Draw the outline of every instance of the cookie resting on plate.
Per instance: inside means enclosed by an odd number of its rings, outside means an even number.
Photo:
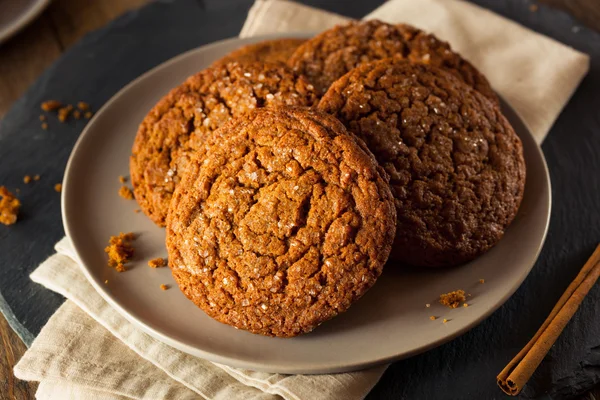
[[[283,107],[257,110],[230,121],[217,132],[223,138],[191,161],[186,174],[174,194],[167,221],[167,244],[169,264],[174,278],[185,295],[215,320],[252,332],[272,336],[289,337],[308,332],[347,309],[375,283],[388,257],[394,236],[396,219],[393,198],[384,172],[378,165],[372,154],[333,117],[306,109]]]

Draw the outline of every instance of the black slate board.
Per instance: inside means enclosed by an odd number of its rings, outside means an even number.
[[[64,235],[60,215],[60,198],[51,187],[60,181],[71,149],[85,122],[76,120],[64,126],[51,119],[49,131],[42,131],[37,117],[41,101],[54,97],[72,103],[81,100],[89,101],[95,110],[132,79],[162,62],[186,50],[238,34],[253,0],[157,1],[140,10],[129,13],[85,37],[44,73],[20,100],[15,103],[0,125],[0,182],[11,188],[21,187],[20,198],[24,204],[19,223],[10,227],[0,226],[0,308],[28,345],[63,299],[28,280],[29,273],[53,251],[53,245]],[[478,4],[591,55],[591,70],[556,123],[542,147],[549,165],[553,189],[553,210],[548,238],[536,266],[525,282],[509,301],[479,326],[450,343],[424,354],[393,364],[368,397],[372,399],[505,399],[495,384],[495,376],[534,333],[600,240],[600,88],[600,35],[583,27],[566,14],[544,7],[534,13],[529,11],[530,2],[525,0],[475,0]],[[600,383],[600,288],[596,285],[520,397],[551,399],[571,398]],[[384,1],[310,0],[304,3],[356,18],[360,17]],[[42,181],[27,185],[22,184],[23,175],[41,173]]]

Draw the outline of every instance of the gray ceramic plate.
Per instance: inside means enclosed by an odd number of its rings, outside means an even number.
[[[187,353],[219,363],[256,370],[284,373],[327,373],[354,370],[411,356],[444,343],[471,329],[504,303],[516,290],[531,270],[543,244],[548,225],[551,203],[549,178],[543,155],[525,126],[510,108],[506,107],[506,114],[523,141],[528,174],[524,199],[517,217],[500,243],[490,251],[475,261],[457,268],[431,271],[395,270],[394,265],[389,265],[375,286],[346,313],[324,324],[309,334],[291,339],[270,338],[251,334],[214,321],[197,308],[177,289],[168,269],[151,269],[146,264],[149,259],[166,256],[164,232],[143,215],[134,213],[137,203],[118,197],[119,175],[128,175],[128,158],[138,125],[148,111],[162,96],[189,76],[239,46],[274,36],[248,39],[231,39],[193,50],[175,58],[148,72],[121,90],[98,112],[83,132],[73,151],[65,173],[62,206],[64,227],[83,263],[83,270],[92,284],[105,299],[127,318],[152,336]],[[103,250],[110,236],[129,231],[138,233],[135,262],[129,271],[119,274],[107,266],[107,259]],[[472,294],[468,308],[449,309],[436,303],[439,294],[462,288]],[[164,292],[158,287],[163,283],[175,286]],[[430,321],[431,314],[439,318]]]
[[[0,0],[0,43],[1,43],[16,33],[28,24],[43,11],[50,1],[51,0]]]

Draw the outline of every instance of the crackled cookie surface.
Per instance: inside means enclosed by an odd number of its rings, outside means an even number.
[[[319,112],[295,108],[259,109],[227,123],[218,131],[225,140],[218,140],[207,152],[191,161],[188,170],[173,197],[167,222],[167,242],[169,265],[180,288],[189,299],[218,321],[259,334],[288,337],[311,331],[321,323],[346,310],[374,284],[387,259],[394,236],[395,210],[393,199],[383,171],[369,152],[335,119]]]
[[[396,205],[398,222],[392,257],[407,263],[425,266],[447,266],[460,264],[475,258],[497,243],[516,214],[523,195],[525,179],[525,164],[520,140],[497,106],[454,76],[439,68],[389,58],[358,67],[335,82],[321,100],[317,109],[334,115],[352,132],[363,140],[389,175]]]
[[[160,226],[164,226],[169,204],[173,191],[189,161],[190,154],[208,138],[212,132],[231,118],[256,108],[278,105],[311,106],[316,102],[316,94],[311,84],[304,78],[297,75],[283,65],[256,63],[243,64],[231,63],[227,65],[207,69],[189,78],[181,85],[170,92],[153,108],[141,123],[134,143],[130,160],[130,171],[135,197],[144,213]]]
[[[286,63],[295,50],[306,41],[305,39],[291,38],[269,40],[244,46],[232,52],[215,62],[213,66],[226,64],[232,62],[244,63],[257,61],[275,63]]]
[[[401,24],[391,25],[378,20],[359,21],[337,26],[322,33],[302,44],[289,59],[288,64],[298,72],[304,75],[316,85],[320,92],[324,93],[333,82],[358,65],[389,57],[398,57],[413,62],[427,64],[444,68],[483,94],[494,102],[498,102],[497,97],[486,78],[471,64],[451,49],[448,43],[409,25]]]

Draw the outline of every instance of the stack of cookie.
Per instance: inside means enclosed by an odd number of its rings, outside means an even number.
[[[259,334],[289,337],[308,332],[343,311],[374,285],[390,255],[399,264],[427,267],[449,267],[470,261],[497,244],[516,214],[524,192],[525,168],[521,142],[499,108],[499,101],[485,77],[440,39],[409,26],[366,21],[335,27],[309,40],[283,39],[243,47],[183,82],[156,105],[141,124],[133,148],[130,165],[135,197],[143,210],[158,226],[166,226],[169,266],[182,292],[216,320]]]

